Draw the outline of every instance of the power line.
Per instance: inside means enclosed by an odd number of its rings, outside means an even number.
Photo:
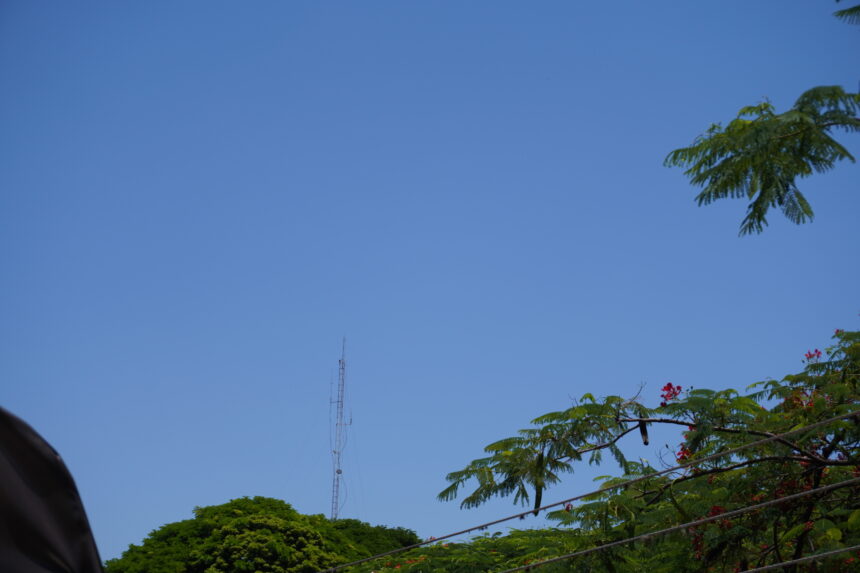
[[[461,535],[487,529],[489,527],[551,508],[563,505],[612,490],[628,486],[691,466],[737,453],[745,449],[785,438],[800,433],[818,428],[839,420],[860,414],[860,410],[830,418],[780,434],[775,434],[759,440],[694,460],[689,461],[672,467],[598,489],[593,491],[529,510],[438,537],[434,537],[424,541],[323,570],[319,573],[335,573],[348,567],[396,554]]]
[[[765,571],[792,565],[818,560],[827,557],[855,550],[860,550],[860,545],[855,545],[853,546],[810,555],[805,557],[789,561],[782,562],[744,571],[743,573],[751,573]]]
[[[856,550],[860,550],[860,545],[855,545],[849,547],[841,548],[820,553],[813,554],[800,558],[788,561],[784,561],[752,569],[745,570],[741,573],[756,573],[781,568],[792,565],[800,564],[812,561],[820,560],[824,558]],[[542,562],[535,565],[528,566],[525,568],[540,566]]]
[[[748,512],[783,503],[819,492],[829,491],[853,485],[860,485],[860,477],[824,486],[822,486],[787,496],[715,515],[688,522],[660,530],[608,543],[598,546],[517,567],[501,571],[500,573],[511,573],[533,569],[548,564],[571,559],[607,549],[627,544],[635,541],[644,540],[706,524],[715,521],[731,518]]]

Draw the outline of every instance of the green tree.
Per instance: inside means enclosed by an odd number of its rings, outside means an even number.
[[[398,573],[402,571],[417,573],[472,573],[488,571],[500,571],[506,568],[533,563],[552,556],[577,550],[583,546],[575,531],[565,528],[516,530],[504,535],[498,533],[481,535],[465,543],[439,543],[400,555],[389,556],[371,563],[363,564],[349,569],[350,573]],[[569,563],[542,567],[541,573],[551,573],[571,570]],[[589,571],[581,562],[577,562],[577,571]]]
[[[462,507],[474,507],[493,497],[514,495],[515,502],[525,503],[553,480],[529,484],[521,477],[535,473],[558,477],[559,472],[573,472],[577,462],[601,463],[603,453],[610,453],[622,471],[621,476],[604,479],[603,488],[657,472],[653,467],[627,459],[620,447],[624,438],[644,425],[674,427],[684,430],[672,463],[691,463],[686,467],[621,488],[606,489],[579,504],[551,511],[549,517],[572,529],[549,530],[544,544],[518,533],[508,542],[520,545],[519,555],[496,555],[505,567],[521,565],[524,559],[546,558],[548,546],[562,553],[591,547],[707,517],[715,517],[748,506],[860,477],[860,415],[745,449],[731,456],[708,460],[707,456],[858,410],[860,401],[860,332],[835,331],[835,344],[825,352],[810,349],[805,356],[806,366],[802,373],[753,384],[745,395],[734,390],[683,389],[670,383],[663,386],[659,405],[649,408],[640,398],[626,399],[614,395],[600,399],[588,394],[564,411],[550,413],[533,420],[533,427],[486,447],[487,455],[448,475],[449,486],[438,495],[443,500],[454,500],[463,488],[474,488],[462,501]],[[860,486],[853,484],[685,530],[587,556],[586,567],[596,571],[701,571],[703,561],[714,571],[742,570],[860,543]],[[408,555],[411,571],[445,571],[446,553],[436,548]],[[466,561],[470,546],[456,546],[447,553]],[[554,570],[584,567],[581,562],[554,565]],[[535,471],[536,452],[543,452],[543,471]],[[838,570],[860,556],[842,555]],[[473,542],[475,548],[490,541]]]
[[[195,508],[193,519],[167,524],[154,531],[139,545],[131,545],[120,558],[107,561],[105,568],[106,573],[312,573],[346,562],[419,542],[416,533],[406,529],[372,526],[356,520],[331,521],[321,515],[302,515],[282,500],[260,497],[236,499],[221,505]]]
[[[740,235],[762,232],[767,223],[766,214],[771,207],[778,207],[789,220],[797,224],[812,221],[814,212],[797,185],[797,180],[832,169],[837,161],[856,159],[831,135],[836,129],[854,133],[860,129],[860,120],[857,116],[860,105],[860,94],[848,93],[838,86],[819,86],[802,93],[789,111],[778,113],[768,101],[752,106],[744,107],[728,125],[714,124],[690,146],[674,150],[666,158],[665,165],[686,168],[685,172],[692,184],[703,188],[695,199],[700,206],[725,198],[745,198],[749,200],[746,216],[740,226]],[[837,11],[836,16],[847,23],[860,24],[860,5]]]

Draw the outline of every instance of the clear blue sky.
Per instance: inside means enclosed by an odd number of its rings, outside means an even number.
[[[564,408],[581,393],[633,395],[640,386],[655,405],[663,383],[730,388],[799,370],[806,349],[826,346],[834,328],[858,329],[860,167],[849,163],[801,184],[818,216],[813,224],[796,228],[775,212],[765,235],[737,238],[743,200],[698,209],[682,172],[661,166],[666,153],[766,96],[782,109],[812,85],[837,84],[857,89],[859,29],[833,19],[831,1],[615,2],[336,2],[110,1],[67,4],[10,0],[0,8],[0,403],[28,421],[62,453],[79,485],[103,558],[112,558],[164,523],[189,517],[193,507],[256,494],[285,499],[305,514],[330,512],[329,396],[343,335],[348,339],[348,409],[354,417],[344,461],[347,495],[341,515],[437,535],[514,511],[508,500],[468,512],[434,500],[447,474],[481,455],[484,444],[512,434],[539,414]],[[566,498],[592,485],[576,474],[544,498]],[[860,137],[841,135],[855,154],[860,154]],[[662,442],[643,453],[656,462]]]

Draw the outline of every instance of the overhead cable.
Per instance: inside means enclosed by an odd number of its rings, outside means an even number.
[[[700,526],[715,521],[727,519],[746,513],[801,498],[819,492],[824,492],[860,484],[860,478],[854,478],[849,480],[815,488],[772,500],[688,522],[667,528],[608,543],[571,553],[544,560],[532,562],[526,565],[504,570],[498,573],[512,573],[520,571],[531,570],[547,564],[568,560],[637,541],[649,539],[671,533]]]
[[[811,561],[819,560],[823,558],[833,556],[838,554],[856,550],[860,550],[860,545],[854,545],[854,546],[842,548],[820,553],[810,555],[797,559],[773,564],[752,569],[745,570],[743,573],[751,573],[771,570],[791,565],[799,564]]]

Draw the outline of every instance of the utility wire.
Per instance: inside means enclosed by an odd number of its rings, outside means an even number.
[[[830,418],[780,434],[775,434],[759,440],[671,467],[666,469],[618,483],[530,510],[525,511],[438,537],[433,537],[421,542],[396,549],[320,571],[319,573],[335,573],[346,568],[384,557],[400,553],[426,545],[465,534],[484,530],[492,526],[508,521],[524,517],[530,514],[576,501],[608,491],[624,487],[695,465],[734,454],[748,448],[760,445],[824,426],[831,423],[848,417],[860,415],[860,410]]]
[[[860,545],[855,545],[853,546],[810,555],[805,557],[789,561],[782,562],[744,571],[743,573],[751,573],[765,571],[792,565],[818,560],[822,558],[831,556],[855,550],[860,550]]]
[[[819,492],[829,491],[854,485],[860,485],[860,478],[855,478],[833,484],[818,487],[798,493],[738,509],[688,522],[660,530],[608,543],[598,546],[513,568],[504,570],[499,573],[511,573],[533,569],[548,564],[571,559],[610,548],[627,544],[635,541],[644,540],[695,527],[711,522],[731,518],[749,512],[801,498]]]

